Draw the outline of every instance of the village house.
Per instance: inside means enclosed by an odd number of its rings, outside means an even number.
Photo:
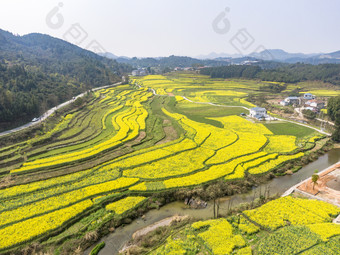
[[[288,106],[289,104],[290,103],[284,100],[283,100],[278,103],[283,106]]]
[[[250,109],[250,117],[256,118],[259,119],[263,119],[267,117],[267,112],[265,108],[257,107],[255,107]]]
[[[147,74],[146,70],[144,69],[146,68],[139,68],[137,69],[132,71],[132,76],[142,76]]]
[[[323,101],[317,100],[309,100],[311,101],[307,101],[309,102],[309,106],[319,109],[323,109],[325,107],[325,103]]]
[[[317,108],[308,106],[309,107],[305,107],[304,109],[313,111],[314,112],[318,113],[319,112]]]
[[[305,93],[303,97],[304,100],[312,100],[316,98],[315,95],[314,95],[310,93]]]
[[[301,100],[300,97],[292,96],[286,98],[285,99],[284,101],[288,103],[288,105],[299,105],[301,104]]]

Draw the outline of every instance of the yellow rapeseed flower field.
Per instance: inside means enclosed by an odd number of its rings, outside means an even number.
[[[117,201],[107,205],[106,208],[106,210],[113,211],[117,214],[122,214],[127,211],[133,208],[146,199],[146,198],[141,196],[137,196],[135,197],[127,197],[123,199]]]
[[[0,248],[2,249],[10,247],[30,240],[35,237],[39,236],[60,227],[67,221],[73,218],[88,208],[92,206],[92,202],[89,200],[84,201],[66,208],[55,211],[44,215],[29,219],[25,221],[14,224],[4,228],[0,228]]]
[[[235,247],[242,247],[246,244],[242,236],[238,235],[233,235],[233,229],[229,222],[225,219],[221,218],[216,220],[199,221],[192,224],[193,229],[199,229],[203,227],[209,227],[208,230],[198,234],[199,237],[201,237],[208,247],[212,250],[213,254],[219,255],[230,254]]]
[[[218,180],[232,180],[241,179],[248,174],[256,175],[265,173],[285,162],[296,159],[304,155],[301,151],[301,144],[313,143],[323,136],[315,132],[304,138],[300,138],[297,146],[295,136],[274,134],[266,126],[248,118],[233,115],[232,109],[226,108],[224,116],[215,105],[207,103],[212,101],[227,106],[240,107],[254,107],[245,98],[250,88],[256,92],[261,83],[255,84],[248,81],[212,80],[203,75],[185,74],[177,76],[151,75],[131,78],[130,84],[94,92],[94,98],[81,114],[76,111],[63,118],[48,132],[11,147],[1,149],[2,157],[7,159],[8,155],[16,154],[14,160],[23,159],[23,165],[10,171],[12,176],[21,175],[18,180],[24,182],[20,185],[10,182],[11,186],[0,190],[0,231],[1,249],[36,238],[62,226],[65,222],[88,209],[103,206],[111,199],[122,196],[127,197],[107,205],[105,209],[116,212],[109,215],[120,215],[139,205],[152,193],[204,184]],[[326,223],[336,210],[328,206],[297,200],[291,201],[287,199],[273,203],[269,208],[263,207],[245,213],[252,219],[262,225],[274,229],[284,225],[287,219],[294,224]],[[226,221],[201,223],[208,229],[197,234],[213,252],[217,254],[224,254],[246,245],[241,236],[235,235]],[[308,216],[311,211],[317,214],[312,221],[283,211],[286,207]],[[257,231],[255,227],[243,219],[238,230],[248,234]],[[188,101],[186,97],[203,102],[197,111],[196,104]],[[263,214],[271,215],[271,211],[276,211],[270,219],[262,218]],[[200,111],[205,111],[205,105],[211,115],[203,116]],[[247,254],[249,247],[234,252]],[[225,233],[221,240],[213,231]],[[44,220],[48,221],[39,228],[35,225]],[[21,155],[21,146],[27,146],[24,151],[29,153]],[[331,236],[321,231],[320,235],[326,239]],[[181,248],[181,244],[172,240],[174,246]],[[29,183],[31,174],[38,177]],[[162,96],[153,95],[152,89]],[[337,234],[337,228],[331,231]],[[23,231],[22,238],[18,231]]]
[[[330,215],[335,215],[340,213],[340,208],[337,207],[322,201],[294,198],[287,196],[288,197],[283,197],[267,203],[256,209],[243,212],[252,220],[263,226],[268,228],[275,229],[286,225],[288,220],[292,225],[305,225],[317,223],[325,223],[330,222],[331,218]]]

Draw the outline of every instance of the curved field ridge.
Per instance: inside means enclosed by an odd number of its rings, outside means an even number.
[[[264,125],[236,115],[231,109],[219,110],[208,104],[204,104],[198,109],[182,97],[187,96],[200,102],[210,101],[232,105],[236,111],[242,111],[250,104],[245,98],[250,90],[256,91],[261,84],[236,83],[231,81],[212,80],[200,75],[190,76],[184,74],[178,77],[167,77],[158,75],[132,78],[130,85],[124,85],[97,91],[92,94],[87,105],[63,117],[46,132],[24,142],[2,148],[0,152],[1,163],[6,165],[6,170],[0,170],[0,174],[10,173],[13,177],[0,191],[0,239],[0,252],[18,246],[24,246],[44,236],[55,235],[56,230],[69,227],[69,222],[77,221],[84,231],[89,231],[138,207],[155,191],[163,191],[208,183],[220,179],[226,181],[240,179],[249,174],[263,174],[290,160],[295,160],[304,155],[305,147],[299,147],[298,144],[313,146],[321,136],[315,132],[306,137],[298,137],[290,135],[277,135]],[[234,246],[230,244],[228,251],[241,245],[241,239],[236,237]],[[95,219],[85,225],[87,214]],[[211,250],[215,250],[213,242],[207,241]],[[44,218],[50,225],[38,224]],[[156,90],[159,95],[153,95],[152,90]],[[212,230],[219,225],[209,225]]]

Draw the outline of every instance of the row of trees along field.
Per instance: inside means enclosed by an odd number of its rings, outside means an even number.
[[[332,135],[333,140],[340,142],[340,96],[336,96],[338,97],[333,97],[328,100],[327,107],[327,112],[333,122],[334,120],[335,126],[335,130]]]
[[[261,63],[258,65],[236,65],[217,67],[213,67],[205,68],[201,69],[200,73],[202,74],[209,75],[213,78],[246,78],[280,82],[293,83],[309,80],[315,81],[315,80],[319,81],[328,82],[336,85],[340,85],[340,64],[325,64],[315,65],[299,63],[295,64],[282,64],[275,68],[261,68],[259,65],[263,66]],[[264,66],[268,66],[268,64],[264,65]]]

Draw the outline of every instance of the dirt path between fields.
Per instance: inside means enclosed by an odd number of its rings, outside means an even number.
[[[176,216],[169,217],[154,223],[155,224],[152,224],[134,232],[132,236],[132,239],[135,240],[143,236],[148,234],[148,233],[157,229],[157,228],[171,225],[172,222],[179,222],[188,218],[189,217],[188,215],[182,216],[174,215]],[[123,247],[119,252],[120,253],[122,253],[127,251],[127,254],[131,254],[129,252],[130,248],[137,247],[137,245],[132,243],[131,242],[126,243]]]
[[[176,216],[169,217],[155,223],[139,230],[135,232],[132,236],[133,239],[135,239],[141,236],[145,235],[154,230],[160,227],[167,226],[168,226],[173,222],[179,222],[189,217],[187,216],[182,216],[174,215]]]

